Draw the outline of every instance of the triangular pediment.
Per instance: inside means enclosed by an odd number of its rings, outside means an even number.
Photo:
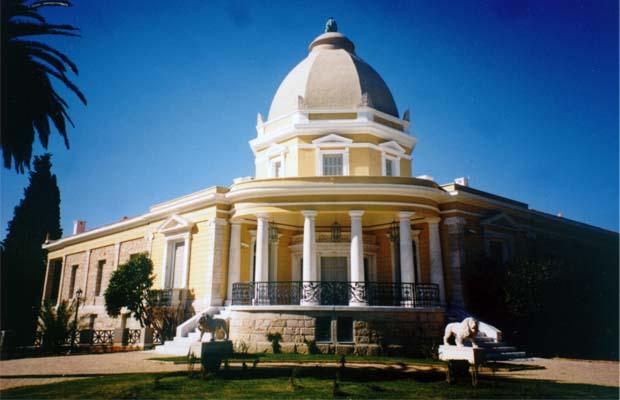
[[[175,214],[173,214],[160,225],[158,229],[158,232],[166,234],[185,232],[190,230],[194,224],[190,221],[185,218],[179,216]]]
[[[513,230],[519,230],[519,225],[510,216],[504,213],[500,213],[493,216],[487,218],[481,221],[481,224],[484,225]]]
[[[336,144],[334,143],[345,145],[349,144],[353,142],[352,140],[341,136],[336,134],[330,134],[317,139],[316,139],[311,142],[314,144]]]
[[[405,149],[397,143],[394,141],[390,141],[379,144],[379,148],[380,147],[386,151],[391,151],[397,153],[404,153]]]
[[[277,155],[275,154],[280,154],[287,151],[288,149],[287,147],[281,144],[273,144],[267,149],[265,154],[268,156]]]

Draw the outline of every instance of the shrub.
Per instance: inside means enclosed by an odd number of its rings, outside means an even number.
[[[41,333],[42,337],[42,349],[49,351],[56,352],[74,332],[76,328],[75,321],[73,317],[76,310],[74,304],[69,304],[65,299],[59,303],[57,308],[51,303],[46,301],[40,311],[38,321],[38,329]]]
[[[282,340],[282,335],[278,332],[274,332],[276,333],[268,333],[266,336],[268,341],[271,342],[272,349],[274,354],[280,353],[281,351],[280,341]]]

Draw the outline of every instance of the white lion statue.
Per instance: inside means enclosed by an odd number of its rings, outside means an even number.
[[[474,339],[478,332],[478,321],[471,317],[466,317],[462,322],[458,322],[450,323],[445,327],[444,339],[444,345],[449,345],[448,341],[454,334],[456,346],[463,347],[463,342],[466,338],[470,340],[474,349],[478,347],[474,340]]]

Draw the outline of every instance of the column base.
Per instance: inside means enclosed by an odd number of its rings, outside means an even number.
[[[306,301],[302,300],[300,303],[301,306],[318,306],[320,305],[318,301]]]
[[[362,301],[358,301],[352,300],[349,302],[349,306],[354,307],[366,307],[368,306],[368,302]]]

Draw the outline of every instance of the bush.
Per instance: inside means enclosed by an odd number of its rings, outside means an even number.
[[[274,354],[280,353],[281,351],[280,341],[282,340],[282,335],[278,332],[274,333],[270,333],[266,334],[267,340],[271,342],[272,349]]]
[[[42,341],[41,345],[43,350],[55,352],[59,350],[64,344],[66,339],[70,337],[75,332],[76,328],[74,317],[75,311],[75,305],[64,300],[59,303],[57,308],[51,303],[46,301],[40,311],[38,321],[38,329],[41,333],[42,337]]]

